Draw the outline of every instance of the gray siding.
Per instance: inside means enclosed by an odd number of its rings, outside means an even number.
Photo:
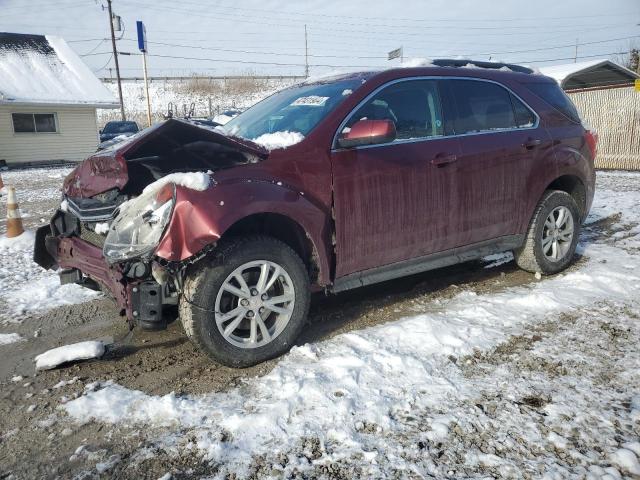
[[[96,109],[92,107],[78,106],[37,107],[0,105],[0,160],[4,159],[9,165],[55,161],[81,161],[96,149],[98,142],[96,115]],[[58,133],[14,133],[12,124],[11,113],[53,113],[57,114]]]

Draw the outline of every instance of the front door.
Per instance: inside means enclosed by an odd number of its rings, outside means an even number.
[[[344,149],[335,148],[332,153],[335,228],[336,232],[336,278],[352,273],[424,255],[445,249],[452,233],[448,227],[454,180],[449,165],[460,153],[458,139],[445,136],[437,81],[433,80],[405,80],[388,85],[374,94],[350,116],[343,129],[347,129],[360,119],[380,120],[387,119],[395,123],[397,134],[396,140],[388,143]]]

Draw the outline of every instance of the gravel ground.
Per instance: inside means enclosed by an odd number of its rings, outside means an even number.
[[[82,394],[87,383],[111,380],[122,386],[158,395],[174,392],[179,395],[224,391],[242,384],[245,380],[268,373],[278,360],[240,371],[214,364],[187,341],[178,322],[173,322],[165,332],[151,333],[134,330],[131,334],[109,299],[100,297],[85,303],[61,306],[45,312],[25,313],[17,322],[0,313],[0,333],[19,333],[25,340],[0,347],[0,478],[158,478],[171,471],[174,478],[197,478],[217,474],[217,466],[204,462],[196,450],[182,449],[177,453],[164,451],[153,442],[153,432],[124,425],[109,426],[96,422],[79,425],[64,420],[59,405]],[[414,411],[405,413],[403,432],[385,432],[373,425],[362,425],[364,433],[396,436],[406,461],[429,465],[434,478],[541,478],[545,473],[534,459],[544,458],[559,465],[567,474],[576,472],[581,459],[573,458],[561,444],[568,441],[586,457],[598,459],[598,446],[581,444],[581,431],[565,431],[561,416],[547,419],[541,408],[557,397],[587,401],[575,392],[588,389],[590,398],[596,398],[596,405],[579,405],[586,413],[580,427],[600,434],[609,441],[640,437],[640,419],[630,419],[631,405],[623,392],[631,382],[640,385],[639,324],[627,320],[640,318],[638,307],[612,307],[604,302],[579,313],[564,314],[532,327],[495,348],[464,358],[452,358],[441,367],[477,386],[478,398],[462,400],[439,414],[473,413],[474,421],[450,426],[452,433],[437,444],[422,441],[434,412]],[[318,342],[346,332],[441,308],[441,301],[462,292],[491,293],[535,282],[535,277],[517,269],[512,261],[486,269],[486,262],[474,262],[329,297],[317,295],[313,298],[309,324],[299,343]],[[20,201],[28,229],[43,223],[59,199],[58,186],[68,169],[13,172],[3,175],[6,183],[15,183],[19,193],[28,188],[36,192]],[[33,358],[47,349],[88,339],[103,339],[112,345],[104,358],[35,374]],[[353,478],[364,473],[349,462],[319,464],[301,477]],[[250,466],[251,478],[277,478],[289,459],[256,457]],[[311,462],[322,457],[327,449],[319,437],[300,438],[294,454]],[[613,216],[587,228],[584,236],[605,238],[620,234]],[[598,188],[640,190],[640,174],[631,181],[618,182],[616,175],[600,177]],[[487,455],[470,460],[465,454],[472,445]],[[423,474],[398,470],[397,478],[424,478]],[[495,456],[510,460],[510,469],[496,468]],[[561,439],[552,446],[542,440],[553,432]],[[517,397],[502,395],[502,385],[510,384]],[[605,425],[596,414],[602,411],[611,412]],[[519,435],[526,430],[536,430],[536,435]],[[500,446],[486,440],[498,438]],[[572,270],[582,267],[579,258]],[[579,362],[572,354],[580,352]]]

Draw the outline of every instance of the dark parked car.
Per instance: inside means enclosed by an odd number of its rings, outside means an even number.
[[[105,127],[100,131],[100,143],[111,140],[119,136],[128,136],[133,135],[139,131],[139,127],[135,121],[111,121],[106,123]]]
[[[520,67],[490,64],[488,68],[459,68],[460,63],[443,61],[433,66],[351,74],[300,84],[274,94],[215,131],[173,119],[145,130],[137,138],[97,153],[78,166],[63,182],[64,201],[49,225],[38,230],[34,257],[44,268],[62,267],[61,280],[110,291],[126,319],[145,328],[163,329],[167,322],[163,307],[176,304],[186,333],[196,345],[222,364],[245,367],[283,353],[292,346],[304,326],[312,291],[337,292],[511,250],[520,268],[549,275],[565,269],[573,259],[581,223],[589,210],[594,196],[596,135],[584,128],[572,103],[553,80]]]

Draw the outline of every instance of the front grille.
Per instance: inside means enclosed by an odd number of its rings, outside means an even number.
[[[85,224],[81,223],[80,228],[80,238],[85,241],[95,246],[102,248],[105,242],[106,236],[97,233],[87,228]]]

